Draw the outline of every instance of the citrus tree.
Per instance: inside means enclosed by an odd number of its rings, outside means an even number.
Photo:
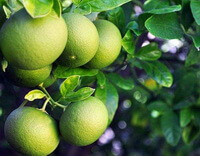
[[[4,132],[7,142],[18,152],[28,155],[48,155],[58,148],[60,138],[70,144],[77,146],[87,146],[98,140],[109,127],[117,131],[116,124],[119,129],[129,129],[138,132],[145,129],[150,129],[148,135],[143,134],[146,138],[151,138],[152,144],[159,145],[157,138],[165,139],[163,147],[172,149],[176,147],[177,154],[193,151],[197,148],[193,145],[198,142],[200,122],[199,69],[200,55],[199,51],[200,45],[200,15],[199,11],[200,1],[196,0],[116,0],[36,0],[0,0],[0,22],[1,76],[2,90],[0,106],[2,110]],[[116,134],[125,150],[124,154],[134,152],[130,148],[137,140],[132,142],[131,137],[124,139],[123,135]],[[17,101],[15,105],[9,108],[8,104],[12,105],[13,99]],[[138,149],[146,147],[142,145]],[[11,109],[16,109],[10,113]]]

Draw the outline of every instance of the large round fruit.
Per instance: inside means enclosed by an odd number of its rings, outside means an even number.
[[[5,132],[5,136],[8,142],[13,148],[19,152],[24,154],[25,155],[30,155],[37,156],[47,155],[54,151],[57,146],[58,146],[59,142],[59,135],[57,125],[54,119],[51,117],[46,113],[42,112],[42,111],[32,107],[23,107],[15,110],[9,115],[5,123],[4,132]]]
[[[85,64],[91,60],[94,56],[95,55],[99,45],[99,38],[97,30],[93,23],[87,18],[84,16],[79,14],[73,13],[67,13],[62,15],[67,25],[68,29],[68,41],[66,45],[66,47],[64,51],[58,60],[59,63],[65,66],[67,66],[73,68],[81,66]]]
[[[98,20],[94,22],[94,23],[98,31],[100,40],[100,44],[96,54],[93,58],[86,66],[86,67],[100,69],[108,66],[114,62],[118,56],[120,52],[121,48],[121,36],[120,32],[116,26],[112,23],[108,21],[104,20]]]
[[[61,134],[65,141],[77,146],[85,146],[90,144],[96,141],[102,134],[105,130],[107,126],[108,122],[108,113],[105,105],[98,99],[94,97],[90,97],[87,99],[79,102],[73,103],[68,106],[63,114],[62,114],[59,125]]]
[[[9,63],[13,66],[23,69],[28,69],[32,70],[41,68],[53,63],[61,54],[63,51],[67,41],[67,27],[63,19],[51,15],[51,14],[45,17],[41,18],[33,19],[23,8],[10,17],[4,24],[0,32],[0,45],[4,56]]]
[[[32,70],[25,70],[9,66],[6,70],[5,75],[8,80],[9,81],[15,85],[23,87],[35,87],[45,81],[50,75],[52,69],[52,65],[49,65],[40,69]]]

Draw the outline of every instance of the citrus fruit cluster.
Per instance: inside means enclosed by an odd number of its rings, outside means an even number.
[[[82,66],[86,68],[99,69],[106,67],[113,63],[119,55],[121,48],[121,36],[120,32],[116,26],[107,20],[97,20],[92,22],[84,16],[76,13],[65,13],[60,17],[56,17],[54,10],[47,16],[40,18],[33,18],[27,13],[25,9],[21,9],[10,17],[2,26],[0,32],[0,46],[3,57],[8,63],[5,73],[6,78],[15,85],[25,87],[35,87],[42,83],[45,88],[49,86],[56,80],[51,73],[54,65],[60,65],[72,68],[76,68]],[[108,112],[104,103],[96,97],[91,96],[88,98],[68,105],[59,120],[59,124],[43,109],[21,106],[9,115],[5,123],[5,135],[10,145],[15,149],[25,155],[47,155],[53,152],[59,144],[60,136],[66,141],[71,144],[79,146],[86,146],[96,141],[102,134],[108,126]]]
[[[80,146],[85,146],[93,143],[100,137],[107,127],[108,123],[108,114],[107,109],[103,103],[98,99],[94,97],[90,97],[85,100],[70,104],[63,113],[61,117],[58,125],[56,121],[49,115],[41,110],[31,107],[20,107],[13,111],[8,117],[5,123],[4,131],[6,138],[9,144],[17,151],[23,154],[28,155],[32,155],[37,156],[47,155],[53,152],[57,147],[59,143],[60,139],[60,134],[63,139],[67,142],[73,145]]]
[[[60,18],[56,16],[54,10],[47,16],[40,18],[33,18],[27,13],[25,9],[21,9],[9,18],[3,25],[0,32],[0,46],[3,56],[8,63],[8,69],[5,74],[8,79],[16,85],[26,87],[34,87],[45,81],[51,74],[51,64],[59,64],[70,68],[74,68],[82,66],[87,67],[85,68],[100,69],[106,67],[113,63],[119,55],[121,48],[121,34],[117,27],[112,23],[106,20],[97,20],[92,22],[84,16],[76,13],[66,13]]]

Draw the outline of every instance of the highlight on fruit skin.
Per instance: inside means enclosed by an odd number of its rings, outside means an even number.
[[[21,107],[11,112],[11,113],[6,120],[5,124],[4,129],[5,136],[9,144],[17,151],[25,155],[36,156],[48,155],[54,151],[57,147],[59,143],[60,140],[59,135],[58,128],[56,123],[55,120],[46,113],[41,111],[41,110],[31,107]]]
[[[120,53],[122,44],[121,42],[122,38],[121,34],[119,30],[114,24],[109,21],[105,20],[95,20],[94,23],[97,29],[99,35],[100,41],[99,47],[95,55],[86,65],[87,68],[99,69],[104,68],[110,65],[116,60]]]
[[[27,13],[25,9],[22,9],[12,15],[3,25],[0,32],[0,45],[3,55],[10,65],[14,66],[17,68],[29,70],[39,69],[53,63],[62,53],[66,45],[68,32],[67,31],[67,27],[62,17],[61,18],[55,17],[50,14],[44,17],[40,18],[33,18]]]
[[[52,65],[49,65],[40,69],[32,70],[26,70],[20,69],[10,66],[7,67],[9,68],[6,68],[5,76],[8,81],[17,86],[22,87],[35,87],[42,83],[46,81],[50,75],[52,69]]]
[[[70,104],[62,115],[59,123],[60,131],[61,135],[65,141],[73,145],[80,146],[86,146],[91,144],[97,140],[103,133],[107,127],[108,123],[108,114],[107,109],[103,102],[97,98],[95,97],[90,97],[82,101]]]
[[[64,66],[70,67],[71,68],[75,68],[83,65],[90,61],[94,56],[95,55],[99,45],[99,36],[97,30],[95,26],[89,19],[84,16],[80,14],[74,13],[67,13],[63,14],[63,16],[68,28],[68,40],[64,51],[58,60],[58,63]]]

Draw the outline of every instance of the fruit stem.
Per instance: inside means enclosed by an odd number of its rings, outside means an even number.
[[[28,100],[24,100],[20,106],[18,107],[20,108],[25,106],[28,102]]]
[[[49,101],[48,101],[51,105],[60,107],[61,108],[65,109],[67,106],[65,106],[57,102],[55,102],[51,96],[45,88],[41,85],[39,85],[39,87],[46,95],[48,100],[49,98]]]
[[[46,107],[48,103],[50,100],[50,98],[47,98],[43,105],[41,109],[44,113],[46,108]]]

